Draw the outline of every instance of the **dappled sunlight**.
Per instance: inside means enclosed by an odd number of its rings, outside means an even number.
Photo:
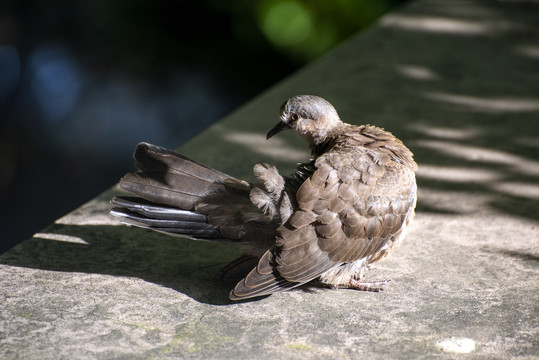
[[[253,132],[225,131],[223,135],[223,138],[228,141],[245,146],[250,150],[257,153],[280,159],[286,159],[297,162],[308,160],[308,150],[301,151],[289,145],[283,140],[279,138],[272,138],[271,141],[267,141],[265,135]]]
[[[467,109],[477,111],[491,113],[497,113],[530,112],[534,112],[539,111],[539,99],[526,99],[506,97],[489,98],[485,98],[467,95],[462,95],[439,92],[422,93],[422,97],[428,99],[446,103],[453,105],[459,105]]]
[[[539,47],[536,43],[532,45],[521,45],[516,47],[515,50],[516,53],[523,56],[535,59],[539,59]]]
[[[445,6],[441,7],[440,5],[444,5],[445,1],[429,1],[425,4],[421,4],[432,11],[432,10],[437,14],[443,13],[444,16],[449,16],[459,18],[477,19],[478,18],[493,18],[498,15],[496,10],[480,2],[468,1],[454,1],[451,5],[453,6]]]
[[[482,168],[448,167],[432,165],[420,165],[417,175],[420,185],[420,209],[428,209],[432,211],[461,213],[476,211],[489,206],[492,201],[497,202],[500,194],[531,201],[539,200],[539,184],[521,181],[503,181],[508,174],[490,169]],[[445,188],[453,190],[444,190],[434,184],[441,184]],[[466,189],[475,189],[475,191],[465,190],[460,190],[461,185]],[[470,202],[470,197],[474,198],[474,202]]]
[[[75,236],[53,233],[37,233],[33,235],[33,238],[58,241],[72,243],[87,245],[89,245],[90,244],[81,238],[76,236]]]
[[[418,212],[434,212],[452,214],[462,214],[479,212],[486,213],[493,211],[506,213],[532,219],[537,219],[539,194],[539,161],[529,159],[514,153],[482,147],[459,143],[458,140],[416,140],[410,144],[419,158],[426,155],[429,160],[419,161],[419,169],[417,173],[419,188]],[[442,165],[453,159],[458,165]],[[423,133],[428,134],[428,127],[425,125]]]
[[[534,184],[522,182],[500,182],[490,185],[494,190],[502,193],[510,195],[524,198],[528,198],[539,199],[539,184],[537,183]]]
[[[464,160],[473,162],[491,164],[503,165],[516,172],[527,175],[534,176],[539,176],[539,161],[535,161],[524,158],[520,156],[497,150],[486,148],[467,145],[449,141],[429,140],[419,140],[414,142],[414,146],[437,151],[445,155]]]
[[[426,126],[418,124],[414,124],[409,126],[409,128],[415,131],[428,136],[442,139],[453,140],[461,140],[473,138],[479,134],[479,130],[474,128],[457,129],[453,128],[442,127]]]
[[[408,78],[416,80],[427,81],[439,80],[439,75],[437,74],[431,69],[427,67],[418,65],[403,64],[399,64],[394,67],[398,73]]]
[[[407,30],[428,32],[435,33],[442,33],[454,35],[488,35],[488,36],[514,28],[515,26],[507,22],[501,21],[478,21],[458,19],[459,20],[446,17],[424,16],[414,16],[398,14],[393,14],[383,18],[381,22],[381,26]]]
[[[112,216],[109,213],[111,207],[108,201],[104,203],[104,206],[98,206],[103,210],[95,214],[90,217],[87,216],[86,208],[80,209],[75,210],[69,214],[59,219],[54,222],[56,224],[71,225],[75,224],[80,225],[102,225],[117,226],[124,225]],[[95,203],[93,206],[95,207]]]
[[[521,136],[523,137],[518,137],[513,139],[513,143],[520,145],[527,146],[525,147],[539,148],[539,137]]]
[[[64,225],[71,225],[84,226],[88,225],[93,226],[101,225],[112,226],[118,226],[123,225],[118,219],[111,215],[109,213],[111,209],[110,199],[117,194],[122,193],[117,183],[111,190],[103,193],[98,197],[86,203],[64,216],[56,220],[53,224]]]
[[[417,172],[417,176],[422,179],[459,183],[478,183],[495,181],[500,179],[503,175],[495,171],[488,169],[484,169],[460,167],[454,167],[431,165],[424,164],[420,166]]]
[[[435,189],[423,186],[420,186],[418,190],[418,212],[435,212],[453,214],[463,214],[476,213],[484,211],[492,197],[487,194],[475,192],[456,190],[447,190]]]
[[[535,115],[539,115],[539,98],[533,84],[535,77],[533,60],[539,59],[539,50],[531,22],[516,22],[506,15],[504,6],[490,7],[480,3],[459,2],[450,7],[442,6],[442,2],[424,2],[432,15],[416,12],[390,14],[381,20],[380,26],[404,34],[411,47],[415,46],[414,39],[422,38],[422,45],[452,49],[441,50],[436,58],[425,58],[420,52],[405,51],[392,65],[392,70],[399,75],[399,89],[404,89],[409,97],[403,97],[413,111],[412,104],[418,103],[418,109],[426,106],[415,120],[405,127],[414,134],[405,143],[411,147],[419,164],[417,175],[419,187],[418,211],[450,214],[489,213],[493,211],[532,219],[536,219],[539,194],[539,159],[536,154],[539,147]],[[517,38],[520,33],[530,34],[530,38]],[[504,39],[513,37],[519,40],[509,42]],[[458,49],[462,46],[466,51],[460,54]],[[466,43],[458,42],[466,37]]]

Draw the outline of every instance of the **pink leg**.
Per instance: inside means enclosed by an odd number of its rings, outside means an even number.
[[[351,279],[349,283],[349,288],[363,291],[380,292],[384,290],[383,287],[385,285],[392,280],[388,279],[380,281],[367,282],[354,279]]]

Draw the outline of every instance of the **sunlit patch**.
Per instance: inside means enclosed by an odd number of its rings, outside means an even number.
[[[425,98],[442,102],[454,105],[460,105],[476,111],[489,112],[530,112],[539,111],[539,99],[502,98],[485,98],[437,92],[431,92],[421,95]]]
[[[499,183],[494,183],[490,187],[499,192],[515,196],[526,198],[530,198],[539,199],[539,185],[535,184],[518,182],[503,182]]]
[[[502,151],[479,147],[469,146],[449,141],[425,140],[419,140],[414,143],[415,146],[431,149],[452,157],[463,159],[469,161],[505,165],[522,174],[539,176],[539,162],[523,158],[519,156],[508,153]]]
[[[458,140],[469,139],[474,137],[478,134],[478,130],[470,128],[466,129],[461,129],[438,127],[429,126],[427,125],[418,124],[408,126],[413,130],[428,136],[442,139],[453,140]]]
[[[515,51],[519,54],[528,57],[536,59],[539,59],[539,46],[535,45],[522,45],[517,47],[516,47]]]
[[[89,243],[79,237],[68,235],[52,233],[37,233],[33,235],[33,238],[37,238],[42,239],[59,241],[72,243],[76,243],[80,244],[89,245]]]
[[[530,147],[539,148],[539,137],[532,137],[525,136],[521,137],[517,137],[512,139],[515,144],[523,145],[526,146]]]
[[[431,165],[421,165],[417,172],[417,176],[424,179],[460,183],[478,183],[494,181],[500,178],[502,176],[497,172],[485,169],[475,169],[463,167],[446,167]]]
[[[451,337],[451,338],[440,341],[435,344],[441,350],[445,352],[462,354],[466,353],[470,353],[475,351],[476,345],[475,340],[467,338],[463,338]]]
[[[440,78],[437,74],[427,67],[415,65],[410,65],[403,64],[395,66],[398,73],[411,79],[427,81],[428,80],[436,80]]]
[[[63,225],[86,226],[90,225],[95,226],[105,225],[110,226],[117,226],[121,224],[116,218],[109,214],[111,207],[109,201],[112,195],[105,198],[98,198],[88,202],[64,216],[56,220],[55,224]]]
[[[476,192],[457,190],[446,190],[434,189],[424,186],[419,186],[418,191],[418,204],[420,212],[429,211],[457,214],[466,214],[475,213],[485,208],[491,199],[491,195]]]
[[[501,24],[497,24],[491,23],[466,20],[459,20],[442,17],[418,16],[396,15],[391,15],[383,18],[381,22],[382,26],[409,30],[429,32],[440,33],[448,33],[458,35],[475,35],[490,34],[500,28]]]
[[[288,145],[282,140],[278,138],[272,138],[271,141],[267,141],[265,136],[258,133],[240,132],[234,131],[236,132],[225,133],[224,138],[229,141],[248,147],[252,151],[276,158],[285,158],[291,161],[305,161],[308,156],[307,152],[298,150]]]

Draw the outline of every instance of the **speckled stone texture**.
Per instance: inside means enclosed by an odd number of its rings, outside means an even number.
[[[397,253],[367,273],[367,280],[393,279],[383,294],[306,287],[247,302],[233,303],[226,298],[233,284],[215,282],[212,277],[241,251],[232,245],[190,241],[121,225],[108,215],[108,200],[119,191],[114,188],[76,210],[0,257],[0,359],[149,359],[181,358],[196,359],[461,358],[463,353],[472,358],[539,358],[539,4],[525,1],[422,1],[416,1],[384,17],[378,24],[256,98],[179,149],[182,153],[238,177],[253,180],[251,168],[257,161],[275,164],[288,173],[296,162],[309,158],[303,141],[285,133],[266,141],[264,135],[276,122],[279,105],[291,95],[305,93],[323,96],[334,104],[345,122],[372,123],[392,131],[412,149],[420,166],[418,214],[414,225]]]

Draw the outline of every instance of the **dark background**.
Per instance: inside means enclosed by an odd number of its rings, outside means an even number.
[[[131,154],[137,142],[146,141],[172,148],[178,146],[249,99],[308,62],[320,56],[351,35],[366,27],[403,0],[336,0],[332,1],[268,0],[145,1],[127,0],[56,0],[42,1],[2,1],[0,12],[0,222],[1,232],[0,253],[29,237],[54,220],[92,198],[113,184],[126,172],[132,170]]]

